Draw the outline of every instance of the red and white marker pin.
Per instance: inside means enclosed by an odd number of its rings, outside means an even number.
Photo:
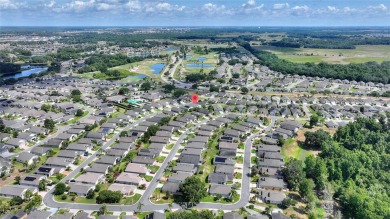
[[[197,94],[192,94],[191,97],[192,102],[195,104],[198,102],[199,98]]]

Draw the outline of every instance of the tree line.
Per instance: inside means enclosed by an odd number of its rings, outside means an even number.
[[[344,80],[343,79],[368,82],[384,83],[385,84],[390,82],[390,62],[382,62],[380,65],[376,62],[370,62],[358,64],[350,64],[346,65],[338,64],[330,64],[323,62],[318,64],[312,63],[294,63],[280,58],[276,55],[266,51],[257,51],[251,47],[248,43],[243,43],[242,46],[256,56],[260,60],[253,62],[256,64],[264,65],[268,67],[272,70],[280,72],[284,74],[303,75],[313,77],[322,77],[338,79]]]
[[[390,114],[379,116],[378,121],[370,118],[360,118],[344,127],[339,127],[333,137],[328,133],[322,130],[314,132],[307,132],[305,135],[306,139],[304,145],[306,148],[322,150],[317,157],[311,156],[307,157],[304,162],[294,159],[288,161],[283,172],[286,180],[290,189],[298,191],[303,199],[308,203],[308,210],[315,207],[316,193],[320,198],[333,197],[341,206],[343,215],[347,218],[384,219],[390,217],[390,128]]]

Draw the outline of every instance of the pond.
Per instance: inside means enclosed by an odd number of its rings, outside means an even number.
[[[194,63],[193,63],[186,64],[186,67],[197,68],[212,68],[212,65],[210,64]]]
[[[129,76],[126,78],[140,79],[146,78],[147,76],[142,74],[138,74],[133,76]]]
[[[174,47],[169,47],[163,50],[166,51],[174,51],[179,49]]]
[[[165,64],[163,63],[157,63],[149,67],[153,70],[153,74],[160,74],[160,73],[165,66]]]
[[[187,60],[191,59],[192,56],[188,55],[183,59]]]
[[[23,77],[27,77],[31,75],[40,73],[45,71],[49,68],[47,67],[39,66],[35,66],[25,65],[27,66],[22,66],[22,71],[18,73],[13,74],[9,74],[1,76],[0,78],[2,79],[19,78]]]
[[[196,60],[201,61],[206,61],[208,59],[204,57],[200,57]]]

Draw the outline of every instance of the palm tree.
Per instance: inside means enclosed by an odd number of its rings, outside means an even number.
[[[173,203],[169,203],[168,205],[169,211],[172,211],[173,205]]]
[[[143,204],[140,202],[139,201],[137,208],[138,212],[140,212],[142,208],[142,206],[145,204]]]

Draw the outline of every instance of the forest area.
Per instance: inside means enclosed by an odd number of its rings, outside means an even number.
[[[281,59],[276,55],[266,51],[258,51],[251,47],[250,43],[242,43],[241,45],[259,59],[255,64],[265,65],[272,70],[280,72],[284,74],[303,75],[313,77],[321,77],[339,79],[343,80],[343,79],[367,82],[385,83],[389,83],[390,79],[390,62],[382,62],[380,65],[376,62],[370,62],[358,64],[350,64],[346,65],[338,64],[330,64],[323,62],[318,64],[310,63],[293,63],[289,61]]]
[[[390,124],[389,120],[390,114],[385,115],[381,115],[378,122],[373,119],[364,118],[360,118],[344,127],[339,127],[332,138],[329,133],[322,130],[314,132],[306,132],[305,147],[322,150],[317,157],[311,156],[307,157],[304,162],[294,159],[288,161],[283,173],[290,189],[294,191],[298,191],[307,204],[307,210],[310,212],[315,205],[316,195],[321,199],[326,199],[326,197],[331,197],[340,204],[343,215],[347,218],[383,219],[390,218]]]

